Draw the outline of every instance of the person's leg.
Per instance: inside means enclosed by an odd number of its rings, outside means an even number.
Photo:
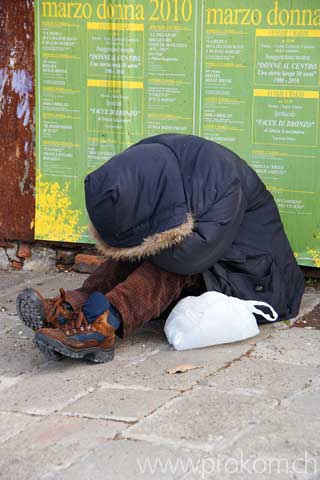
[[[97,362],[106,362],[112,360],[114,354],[115,334],[121,337],[133,334],[135,330],[148,321],[159,316],[170,305],[179,298],[184,290],[194,287],[202,291],[204,290],[202,275],[184,276],[167,272],[147,262],[143,262],[140,266],[133,271],[126,279],[104,295],[97,292],[93,295],[100,297],[99,302],[104,299],[105,307],[98,312],[89,311],[89,304],[92,299],[92,295],[85,304],[76,322],[71,321],[60,329],[45,328],[41,329],[36,333],[35,342],[41,349],[48,349],[75,358],[85,358]],[[118,326],[114,326],[110,320],[114,312],[121,317]],[[91,310],[96,310],[98,305],[94,304]],[[93,315],[90,319],[92,313],[99,313],[98,318]]]
[[[91,293],[98,291],[105,294],[114,288],[118,284],[124,281],[134,270],[138,268],[141,262],[123,262],[112,260],[106,260],[99,268],[86,279],[81,287],[75,290],[65,291],[67,303],[70,303],[74,310],[75,311],[79,310]]]
[[[145,261],[127,277],[125,281],[121,282],[106,294],[107,299],[117,310],[120,313],[122,320],[121,330],[117,332],[120,336],[126,336],[131,334],[145,323],[152,319],[159,317],[168,307],[182,295],[183,291],[192,288],[198,289],[201,293],[205,291],[202,275],[185,276],[173,273],[167,272]]]
[[[52,327],[59,328],[61,321],[63,325],[65,320],[69,321],[73,318],[74,312],[78,312],[91,293],[99,291],[104,294],[110,290],[116,285],[124,280],[135,269],[139,266],[139,263],[119,262],[107,260],[92,274],[86,279],[81,288],[71,291],[65,291],[62,287],[60,290],[60,296],[48,299],[43,297],[40,292],[32,288],[25,289],[17,296],[17,310],[20,318],[25,325],[36,331],[43,327]]]

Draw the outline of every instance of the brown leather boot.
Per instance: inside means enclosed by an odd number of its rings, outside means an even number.
[[[42,328],[36,332],[34,341],[38,348],[42,351],[46,349],[56,352],[68,357],[83,359],[83,358],[97,363],[102,363],[111,361],[114,356],[115,332],[115,328],[108,323],[108,318],[110,313],[108,309],[93,322],[89,324],[82,312],[78,313],[78,318],[71,320],[60,328]]]
[[[60,288],[60,295],[51,299],[46,299],[36,290],[32,288],[26,288],[17,296],[16,305],[19,316],[22,322],[27,326],[31,328],[35,331],[43,327],[52,327],[59,328],[74,317],[74,312],[71,306],[68,309],[68,305],[64,289]]]

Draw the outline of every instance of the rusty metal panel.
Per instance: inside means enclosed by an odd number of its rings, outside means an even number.
[[[35,203],[34,196],[35,173],[34,132],[35,128],[34,119],[34,9],[33,0],[0,0],[0,7],[0,239],[16,239],[33,240],[33,232]]]

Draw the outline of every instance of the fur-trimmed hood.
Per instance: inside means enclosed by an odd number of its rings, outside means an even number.
[[[134,261],[155,255],[168,248],[181,244],[187,237],[191,235],[194,227],[194,223],[191,213],[188,217],[186,222],[179,226],[160,233],[156,233],[145,238],[142,243],[136,246],[119,248],[108,245],[101,237],[91,222],[89,225],[89,229],[91,236],[95,239],[98,250],[107,258],[110,258],[119,261]]]
[[[90,230],[97,243],[98,248],[106,257],[118,260],[128,260],[133,261],[155,255],[164,250],[182,243],[184,239],[191,235],[194,227],[194,221],[187,206],[181,174],[177,160],[171,150],[164,145],[137,145],[114,157],[97,170],[88,175],[85,182],[86,204],[91,223]]]

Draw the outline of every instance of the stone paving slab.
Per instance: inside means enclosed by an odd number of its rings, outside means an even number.
[[[294,412],[310,417],[309,419],[305,418],[307,422],[313,421],[313,419],[320,420],[320,375],[314,379],[315,380],[307,385],[305,389],[296,392],[281,402],[281,407],[282,411],[287,411]],[[319,438],[320,436],[320,430],[319,433]]]
[[[8,411],[17,411],[45,415],[61,409],[91,391],[91,393],[99,387],[114,383],[112,379],[116,377],[117,372],[125,371],[133,364],[139,367],[152,355],[154,351],[144,347],[141,354],[141,348],[131,348],[131,360],[128,365],[128,356],[120,354],[111,362],[106,364],[94,364],[89,362],[66,359],[60,362],[50,362],[40,353],[39,362],[44,362],[32,373],[14,377],[13,385],[4,383],[0,396],[0,412],[1,404],[5,404]],[[4,375],[0,380],[8,378]],[[30,356],[32,360],[31,349],[30,345]]]
[[[131,362],[132,358],[132,352],[134,351],[135,355],[148,355],[152,352],[157,353],[161,351],[169,351],[169,346],[163,331],[163,321],[159,320],[155,320],[151,322],[151,326],[145,325],[136,335],[122,339],[117,339],[115,357],[127,358],[128,362]]]
[[[221,371],[207,379],[207,385],[220,391],[259,396],[263,396],[278,399],[282,399],[294,393],[302,390],[320,376],[320,365],[313,367],[308,367],[283,363],[267,360],[261,360],[257,358],[244,358],[240,361],[235,363],[228,368]]]
[[[287,330],[281,331],[274,335],[270,338],[258,343],[252,357],[258,358],[292,364],[292,365],[319,366],[320,362],[320,330],[311,329],[312,330],[293,327]]]
[[[28,339],[29,341],[30,348],[32,348],[32,342],[34,337],[34,333],[31,329],[26,326],[16,318],[12,319],[12,316],[11,319],[11,324],[6,332],[3,332],[0,336],[0,338],[9,338],[17,340],[22,339]]]
[[[318,480],[320,476],[320,447],[319,440],[320,418],[313,419],[288,411],[278,411],[263,420],[259,425],[255,426],[229,448],[225,449],[221,455],[220,459],[222,466],[219,478],[237,480],[247,479],[252,480],[294,480]],[[207,476],[208,480],[213,480],[217,478],[215,474]],[[229,464],[229,472],[227,467]]]
[[[9,272],[1,271],[0,269],[0,285],[1,283],[0,298],[6,295],[12,291],[16,291],[18,289],[24,288],[24,285],[28,283],[33,283],[37,281],[37,278],[45,278],[43,274],[39,274],[38,272],[25,272],[21,271],[17,272],[13,271]],[[50,276],[54,277],[55,275],[53,272]]]
[[[98,448],[83,461],[74,464],[64,471],[59,472],[59,480],[72,480],[79,478],[89,480],[126,480],[130,479],[139,480],[198,480],[206,478],[206,457],[203,453],[160,445],[156,445],[141,441],[119,440],[107,442]],[[55,480],[56,478],[53,473],[51,476],[46,476],[44,480]]]
[[[22,335],[29,338],[31,335],[30,329],[27,329],[20,321],[17,314],[15,313],[4,312],[0,312],[0,339],[3,334],[6,338],[9,333],[12,337],[13,335],[18,336]]]
[[[48,361],[46,357],[36,351],[32,343],[33,333],[22,325],[15,311],[15,299],[18,292],[27,286],[35,286],[46,296],[56,295],[59,287],[78,288],[87,276],[81,274],[45,272],[0,272],[1,289],[0,294],[0,478],[17,480],[85,478],[89,480],[110,479],[210,479],[302,479],[315,480],[320,478],[300,475],[279,476],[251,473],[230,473],[225,467],[217,473],[218,461],[231,459],[241,446],[245,454],[270,459],[274,455],[283,455],[291,462],[306,448],[313,455],[319,455],[320,353],[320,331],[289,327],[293,322],[281,322],[260,326],[260,335],[239,343],[177,353],[168,344],[163,332],[164,320],[152,321],[134,336],[118,342],[113,362],[98,365],[69,359],[59,362]],[[301,314],[311,311],[320,301],[320,294],[315,291],[304,296]],[[202,367],[182,374],[170,375],[167,370],[182,364],[190,364]],[[138,463],[139,459],[150,462],[141,474]],[[178,461],[171,470],[173,459]]]
[[[62,412],[71,415],[115,420],[119,420],[127,422],[135,422],[149,414],[167,402],[175,393],[173,392],[155,389],[155,390],[137,387],[133,388],[115,388],[115,384],[108,387],[103,387],[92,393],[90,393],[64,408]]]
[[[30,339],[16,338],[6,337],[8,338],[0,337],[0,390],[1,388],[1,379],[3,376],[10,377],[14,377],[33,370],[35,368],[43,364],[44,360],[43,354],[33,345]]]
[[[41,479],[48,475],[53,475],[52,478],[60,479],[59,471],[67,468],[74,463],[82,460],[97,448],[106,443],[127,426],[123,423],[110,421],[58,416],[52,416],[47,418],[43,418],[39,421],[26,427],[23,432],[11,438],[0,447],[0,478],[7,479],[28,480]]]
[[[28,415],[18,413],[2,412],[0,414],[0,445],[21,432],[27,427],[38,422],[39,422],[39,418]]]
[[[209,374],[217,371],[230,362],[246,354],[252,347],[251,342],[239,342],[231,347],[226,345],[222,346],[210,347],[188,351],[176,351],[167,347],[167,349],[149,356],[144,362],[130,365],[125,370],[113,371],[110,377],[110,381],[126,385],[132,385],[137,384],[149,387],[155,384],[162,388],[167,389],[184,390],[204,380]],[[171,375],[167,373],[168,369],[184,364],[189,364],[201,367],[197,369],[191,370],[186,374],[179,374]]]
[[[101,378],[101,372],[95,372],[94,365],[73,362],[65,360],[60,368],[59,362],[50,362],[43,368],[38,370],[35,374],[26,376],[19,382],[7,390],[0,392],[0,405],[6,405],[6,410],[11,411],[18,411],[33,414],[37,414],[46,415],[63,408],[96,388]]]
[[[142,354],[139,349],[131,348],[131,360],[129,364],[127,356],[118,355],[112,363],[97,365],[85,362],[79,362],[70,359],[59,362],[52,362],[46,363],[32,375],[25,375],[19,379],[18,383],[8,390],[0,391],[0,402],[9,405],[8,410],[35,413],[48,414],[58,409],[63,408],[79,396],[85,395],[88,388],[92,389],[109,384],[128,386],[136,385],[154,388],[180,390],[187,389],[200,382],[210,373],[216,371],[230,361],[247,352],[251,347],[242,342],[235,350],[225,347],[203,349],[190,352],[184,352],[166,351],[162,353],[150,351],[144,348]],[[169,375],[166,371],[167,369],[184,363],[194,364],[204,368],[192,370],[186,374]],[[41,363],[41,355],[35,359]],[[23,368],[17,360],[17,368]],[[32,359],[30,346],[30,356],[29,367]],[[46,388],[43,392],[44,381]]]
[[[133,438],[159,443],[170,443],[206,451],[220,450],[227,444],[242,434],[242,431],[261,420],[266,415],[270,415],[273,409],[277,404],[276,400],[239,395],[233,393],[229,394],[218,392],[213,389],[205,387],[200,387],[175,398],[146,419],[131,427],[126,431],[126,438]]]

